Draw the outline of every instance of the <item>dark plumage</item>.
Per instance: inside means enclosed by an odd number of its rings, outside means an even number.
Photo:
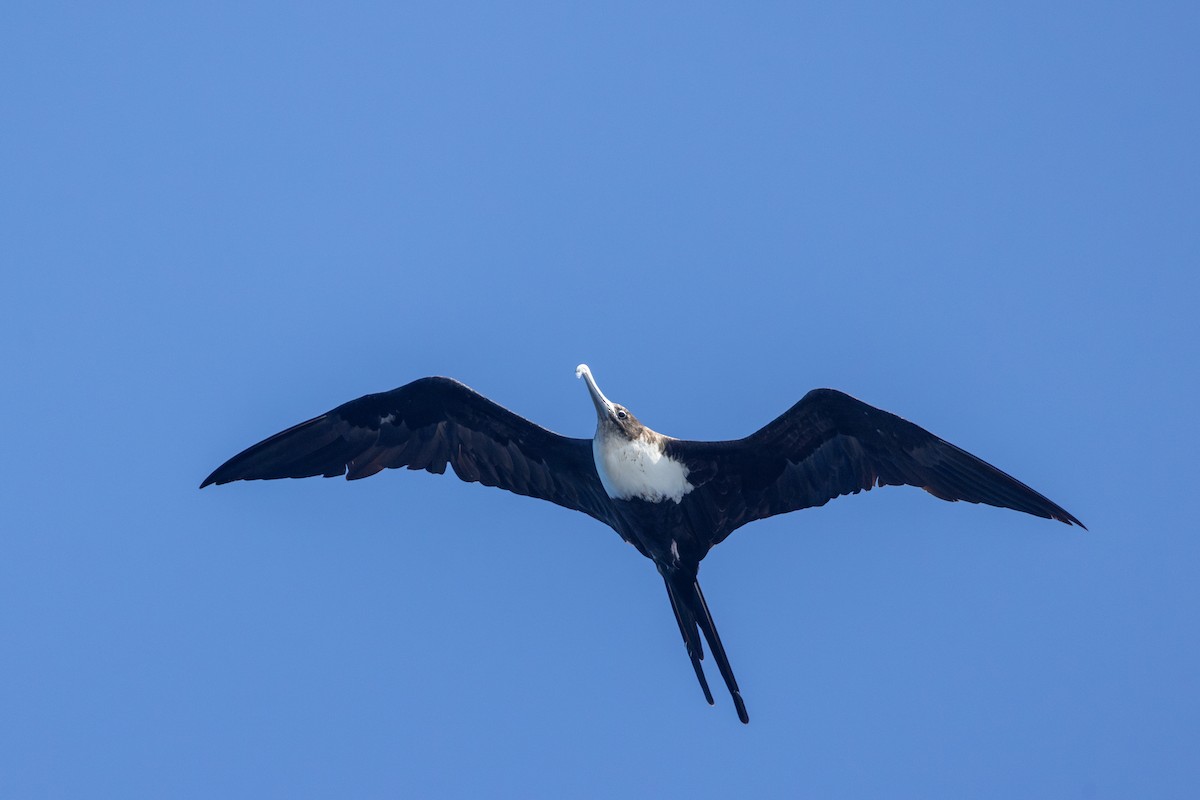
[[[580,366],[599,416],[595,440],[557,435],[503,408],[455,380],[438,377],[421,379],[389,392],[364,396],[277,434],[231,458],[206,478],[200,487],[232,481],[343,475],[356,480],[397,466],[443,473],[448,465],[462,479],[541,499],[584,513],[610,526],[658,567],[699,682],[710,705],[713,700],[700,663],[706,638],[743,723],[749,717],[697,580],[698,565],[710,549],[742,525],[761,518],[824,504],[835,497],[885,485],[915,485],[942,499],[995,505],[1083,527],[1078,519],[1050,500],[994,467],[908,421],[831,389],[814,389],[780,417],[742,440],[711,442],[676,440],[649,430],[623,407],[606,400],[585,365]]]
[[[351,480],[366,478],[384,469],[404,467],[442,474],[449,465],[462,480],[497,487],[581,511],[604,521],[603,508],[607,499],[592,466],[590,440],[561,437],[511,412],[455,380],[442,377],[423,378],[391,391],[366,395],[266,439],[230,459],[206,478],[201,487],[241,480],[341,476]],[[590,480],[578,480],[589,468],[593,473]]]

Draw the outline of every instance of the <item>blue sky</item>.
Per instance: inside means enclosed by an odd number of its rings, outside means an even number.
[[[0,477],[0,795],[7,797],[900,797],[1191,798],[1200,782],[1199,540],[1194,516],[1200,231],[1199,13],[1193,3],[832,4],[338,4],[10,4],[1,31],[0,337],[7,430]],[[654,568],[613,533],[580,514],[444,477],[392,471],[366,481],[290,481],[195,489],[209,471],[245,445],[349,399],[430,374],[452,375],[529,418],[567,435],[590,436],[595,415],[573,367],[589,362],[606,393],[658,430],[689,439],[749,434],[815,386],[834,386],[909,418],[1009,471],[1082,518],[1092,533],[997,509],[939,502],[916,490],[881,490],[744,528],[710,554],[700,575],[753,718],[742,727],[725,697],[703,703]]]

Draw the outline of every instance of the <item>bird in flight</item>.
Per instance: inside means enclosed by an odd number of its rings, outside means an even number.
[[[692,666],[709,705],[715,703],[702,666],[705,639],[743,724],[749,715],[698,581],[698,566],[709,550],[738,528],[754,520],[821,505],[837,497],[887,485],[912,485],[944,500],[988,504],[1084,527],[1072,514],[1016,479],[918,426],[833,389],[815,389],[772,422],[742,440],[692,441],[672,438],[647,428],[624,406],[607,400],[587,365],[580,364],[575,375],[584,379],[597,415],[596,433],[591,439],[565,437],[538,426],[449,377],[425,377],[388,392],[366,395],[255,444],[218,467],[199,487],[242,480],[342,476],[354,481],[399,466],[443,474],[448,464],[459,478],[544,500],[586,514],[607,525],[654,563],[661,575]]]

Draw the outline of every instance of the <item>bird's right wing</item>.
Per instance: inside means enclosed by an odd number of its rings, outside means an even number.
[[[590,440],[564,437],[543,428],[506,409],[452,378],[433,377],[420,379],[389,392],[366,395],[266,439],[228,460],[204,480],[201,487],[241,480],[345,476],[351,480],[368,477],[386,468],[406,467],[442,474],[449,463],[459,478],[552,502],[607,522],[607,498],[595,470]]]
[[[692,528],[714,530],[713,546],[742,524],[765,517],[821,505],[834,498],[879,486],[904,484],[921,487],[940,499],[994,505],[1081,526],[1079,520],[1049,499],[991,465],[914,424],[835,390],[821,389],[811,391],[783,415],[745,439],[725,442],[668,441],[668,453],[689,467],[688,480],[698,487],[683,498],[685,513],[696,518]]]

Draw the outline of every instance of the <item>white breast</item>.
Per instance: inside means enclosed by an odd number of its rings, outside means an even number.
[[[695,487],[687,481],[688,470],[683,464],[668,457],[653,443],[642,439],[631,441],[620,436],[597,436],[593,441],[593,455],[602,485],[610,498],[627,500],[637,498],[653,502],[659,502],[669,499],[677,503]]]

